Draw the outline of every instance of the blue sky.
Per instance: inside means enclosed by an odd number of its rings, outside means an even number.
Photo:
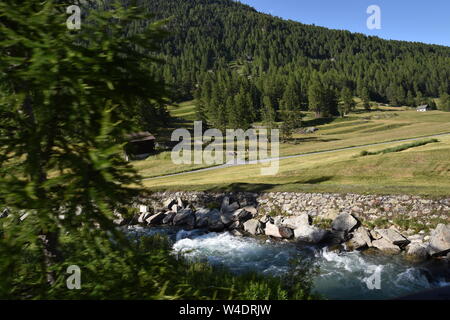
[[[450,46],[450,0],[241,0],[240,2],[247,4],[262,12],[269,13],[276,16],[301,22],[307,24],[313,24],[335,29],[343,29],[389,39],[423,42]],[[368,30],[366,22],[369,15],[365,12],[370,5],[378,5],[381,10],[381,30]]]

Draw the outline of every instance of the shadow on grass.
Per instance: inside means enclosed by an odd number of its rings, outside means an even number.
[[[281,185],[276,183],[231,183],[231,184],[220,186],[215,186],[210,188],[205,191],[210,192],[234,192],[238,191],[243,192],[268,192],[272,190],[276,187]],[[330,176],[325,176],[321,177],[315,178],[314,179],[294,181],[292,182],[287,182],[286,185],[310,185],[319,184],[330,180],[334,177]]]

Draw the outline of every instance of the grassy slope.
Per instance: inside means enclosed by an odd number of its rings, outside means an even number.
[[[400,142],[383,145],[318,155],[309,155],[304,157],[284,160],[280,161],[280,172],[275,176],[260,176],[260,165],[242,166],[206,172],[191,173],[187,175],[150,180],[145,182],[146,187],[156,190],[240,190],[265,191],[351,192],[366,193],[406,193],[441,196],[450,194],[450,136],[439,137],[440,142],[414,148],[397,153],[357,158],[353,157],[362,150],[375,151],[404,144]],[[340,119],[318,126],[319,130],[316,134],[294,136],[298,144],[291,143],[281,145],[281,155],[288,155],[335,149],[406,138],[430,135],[450,131],[450,114],[437,111],[424,114],[413,110],[401,109],[380,108],[379,111],[355,113],[346,119]],[[135,164],[146,177],[179,172],[202,167],[201,165],[178,166],[171,163],[169,153],[153,157]],[[186,117],[192,121],[194,116],[192,104],[186,103],[170,111],[180,117]],[[307,123],[314,124],[314,120],[306,118]]]
[[[151,189],[164,190],[209,190],[213,191],[226,190],[267,191],[324,192],[346,192],[387,194],[394,193],[405,193],[442,196],[450,194],[450,136],[439,138],[440,142],[411,149],[396,153],[355,158],[361,149],[341,151],[326,154],[310,155],[301,158],[285,159],[280,162],[280,172],[274,176],[260,176],[261,165],[251,165],[243,167],[234,167],[208,172],[191,173],[180,177],[170,177],[146,181],[145,185]],[[373,151],[393,146],[401,145],[401,142],[386,145],[368,148]]]

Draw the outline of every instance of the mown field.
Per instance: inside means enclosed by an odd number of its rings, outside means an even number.
[[[407,142],[399,142],[317,155],[308,155],[298,158],[281,160],[279,173],[274,176],[260,176],[260,165],[248,165],[157,179],[146,180],[144,186],[156,190],[234,190],[340,192],[395,193],[408,193],[426,195],[450,195],[450,136],[437,137],[440,142],[410,149],[402,152],[355,158],[363,149],[371,152],[401,145]],[[345,118],[315,120],[310,113],[304,119],[304,126],[316,126],[319,130],[313,134],[294,134],[291,141],[280,145],[280,156],[294,155],[378,143],[450,132],[450,113],[436,111],[422,113],[406,108],[379,107],[369,113],[359,109]],[[142,161],[133,162],[144,178],[154,177],[204,168],[208,165],[177,165],[172,162],[169,152],[163,152]],[[170,108],[171,114],[178,119],[174,128],[167,128],[168,135],[175,127],[184,127],[191,128],[195,115],[193,102],[187,102]]]

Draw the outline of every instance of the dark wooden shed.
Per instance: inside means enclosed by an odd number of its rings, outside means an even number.
[[[134,158],[142,158],[147,156],[155,152],[155,144],[156,138],[148,132],[135,132],[137,133],[128,134],[126,137],[128,142],[125,148],[125,152],[127,156],[127,159]]]

